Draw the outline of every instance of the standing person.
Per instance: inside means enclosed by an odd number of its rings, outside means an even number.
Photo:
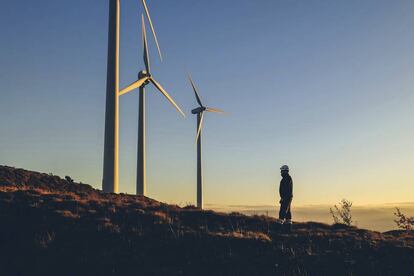
[[[279,190],[280,198],[280,203],[279,220],[281,223],[286,225],[286,228],[289,232],[291,229],[292,222],[291,209],[291,204],[293,196],[293,182],[291,177],[289,174],[289,168],[287,165],[283,165],[280,169],[282,178],[280,182]]]

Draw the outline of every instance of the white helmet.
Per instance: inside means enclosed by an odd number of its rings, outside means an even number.
[[[282,171],[289,171],[289,167],[287,165],[283,165],[280,169]]]

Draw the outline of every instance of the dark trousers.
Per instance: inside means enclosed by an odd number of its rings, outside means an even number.
[[[282,199],[280,203],[279,219],[287,219],[291,220],[292,219],[291,210],[291,203],[292,199],[290,198],[288,199]]]

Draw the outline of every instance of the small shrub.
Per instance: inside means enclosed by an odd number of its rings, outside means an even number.
[[[399,208],[396,208],[396,212],[394,214],[396,217],[397,218],[393,221],[397,224],[398,228],[409,231],[410,230],[414,230],[414,217],[408,217],[403,214],[403,212],[402,214]]]
[[[334,208],[330,208],[330,212],[334,221],[334,223],[340,223],[344,224],[348,226],[351,226],[353,222],[352,219],[351,208],[353,203],[352,202],[345,199],[342,199],[340,203],[339,202],[339,207],[336,205],[334,205]]]
[[[69,176],[65,176],[66,181],[68,181],[70,183],[74,183],[74,180]]]
[[[196,210],[200,209],[198,208],[194,205],[187,205],[182,208],[182,209],[191,210]]]
[[[189,202],[181,208],[185,209],[198,209],[193,203]]]

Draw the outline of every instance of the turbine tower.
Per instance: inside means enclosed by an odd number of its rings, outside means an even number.
[[[109,0],[109,17],[108,40],[107,74],[106,102],[105,119],[104,155],[102,190],[109,193],[117,193],[119,188],[118,179],[119,134],[119,99],[118,95],[119,85],[119,43],[120,21],[120,0]]]
[[[142,13],[141,17],[142,25],[143,53],[143,57],[145,66],[145,70],[141,70],[138,74],[138,80],[137,80],[126,87],[119,92],[120,96],[125,94],[139,87],[139,101],[138,136],[137,165],[136,193],[139,195],[146,195],[146,161],[145,122],[145,86],[152,83],[159,92],[164,95],[171,104],[184,116],[185,115],[180,108],[161,85],[155,80],[151,74],[147,40],[144,16]],[[144,1],[142,1],[155,38],[158,49],[159,49],[156,37],[148,11]],[[161,58],[160,50],[159,53]]]
[[[190,75],[189,76],[189,80],[195,94],[196,99],[199,105],[199,106],[191,111],[192,113],[197,115],[197,132],[196,136],[197,150],[197,208],[203,209],[203,194],[202,196],[203,188],[202,165],[202,151],[201,136],[203,120],[205,111],[208,112],[219,113],[224,114],[224,111],[217,109],[204,106],[201,101],[200,97],[198,93],[195,85]]]

